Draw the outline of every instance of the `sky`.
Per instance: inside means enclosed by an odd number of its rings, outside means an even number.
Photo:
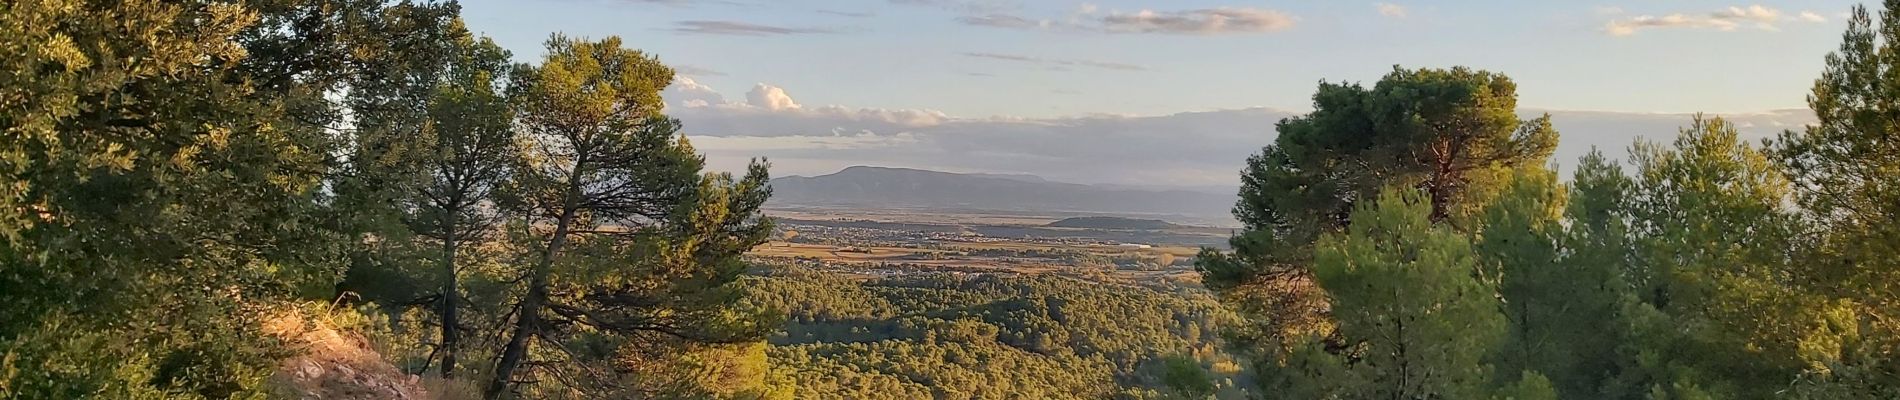
[[[1179,187],[1230,187],[1246,157],[1272,141],[1274,121],[1310,110],[1310,96],[1319,81],[1372,83],[1397,65],[1408,68],[1465,66],[1505,73],[1518,83],[1522,115],[1551,114],[1564,139],[1553,162],[1568,164],[1593,147],[1617,157],[1636,139],[1667,140],[1698,111],[1735,119],[1752,138],[1809,123],[1804,100],[1828,53],[1837,47],[1852,0],[1734,2],[1690,0],[1537,1],[981,0],[464,0],[464,15],[473,31],[493,38],[522,62],[535,62],[543,53],[541,44],[553,33],[589,38],[615,36],[673,66],[679,74],[665,96],[671,114],[714,169],[737,170],[751,157],[770,157],[775,175],[817,175],[856,164],[966,172],[1027,173],[1070,182]]]

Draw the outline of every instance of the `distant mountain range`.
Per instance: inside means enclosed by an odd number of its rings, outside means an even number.
[[[1084,216],[1082,217],[1070,217],[1047,224],[1047,227],[1101,229],[1126,230],[1161,230],[1182,227],[1163,220],[1129,218],[1106,216]]]
[[[771,180],[774,192],[771,203],[781,205],[829,206],[863,206],[893,208],[942,208],[1017,211],[1153,214],[1169,214],[1203,218],[1225,218],[1235,201],[1235,194],[1193,190],[1151,190],[1055,182],[1031,175],[966,174],[913,169],[863,166],[853,166],[832,174],[812,177],[792,176]]]

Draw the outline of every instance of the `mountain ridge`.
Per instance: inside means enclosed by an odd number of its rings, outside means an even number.
[[[774,192],[772,202],[782,205],[797,205],[954,208],[1022,211],[1170,214],[1199,217],[1222,217],[1234,203],[1234,196],[1189,190],[1162,190],[1134,189],[1052,181],[1034,175],[1020,174],[957,173],[919,169],[861,165],[848,167],[834,173],[815,176],[790,176],[771,180]]]

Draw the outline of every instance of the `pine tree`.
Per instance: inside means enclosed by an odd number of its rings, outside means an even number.
[[[435,91],[428,114],[427,127],[434,140],[427,152],[428,182],[419,189],[421,201],[416,217],[411,219],[416,231],[441,242],[439,299],[441,375],[453,377],[460,340],[458,262],[464,255],[460,251],[468,244],[479,244],[489,236],[499,217],[492,196],[503,179],[514,157],[514,115],[502,87],[509,72],[508,53],[486,37],[476,42],[464,32],[453,42],[457,51],[448,66],[446,82]]]
[[[1861,338],[1842,345],[1848,349],[1840,363],[1820,369],[1806,380],[1824,387],[1814,398],[1840,398],[1849,393],[1862,398],[1888,398],[1900,396],[1900,361],[1892,355],[1900,351],[1900,304],[1892,293],[1900,292],[1900,228],[1892,222],[1900,219],[1900,139],[1893,134],[1900,126],[1890,116],[1900,113],[1893,90],[1900,82],[1891,72],[1900,62],[1900,2],[1886,1],[1876,21],[1864,6],[1855,6],[1839,49],[1826,57],[1826,70],[1815,82],[1808,101],[1819,122],[1802,130],[1784,132],[1769,147],[1778,163],[1789,176],[1804,217],[1814,223],[1811,243],[1803,243],[1797,254],[1807,266],[1799,283],[1856,305],[1853,313],[1862,329]]]
[[[1286,367],[1299,344],[1319,336],[1333,352],[1347,345],[1329,337],[1334,327],[1328,316],[1327,295],[1312,283],[1313,244],[1321,235],[1348,229],[1355,206],[1391,186],[1416,188],[1428,194],[1431,221],[1459,225],[1499,192],[1513,168],[1543,166],[1558,137],[1547,116],[1523,121],[1516,116],[1516,84],[1501,74],[1458,67],[1450,69],[1395,70],[1369,89],[1356,84],[1322,83],[1314,95],[1314,112],[1279,122],[1275,142],[1248,160],[1234,214],[1246,229],[1230,239],[1231,253],[1204,248],[1195,261],[1206,285],[1248,317],[1236,334],[1235,345],[1255,353],[1264,371]]]
[[[342,104],[349,110],[350,124],[335,134],[345,151],[331,182],[338,225],[364,245],[356,247],[352,265],[340,287],[394,310],[433,302],[441,330],[433,355],[441,361],[440,373],[447,378],[455,372],[461,332],[458,264],[469,244],[480,244],[499,218],[490,196],[513,159],[513,113],[504,93],[510,67],[509,54],[487,38],[475,38],[458,17],[460,7],[454,4],[404,4],[394,5],[370,18],[369,29],[409,33],[360,51],[384,55],[356,62],[365,71],[350,77]]]
[[[1356,200],[1375,198],[1380,190],[1391,185],[1414,186],[1430,194],[1434,222],[1472,213],[1500,189],[1511,168],[1543,165],[1558,140],[1547,116],[1530,120],[1517,119],[1515,83],[1501,74],[1458,67],[1451,69],[1396,70],[1368,89],[1356,84],[1322,83],[1313,97],[1315,112],[1279,122],[1275,142],[1251,158],[1242,174],[1241,199],[1233,211],[1247,229],[1232,241],[1237,252],[1223,261],[1203,265],[1212,286],[1227,287],[1285,270],[1288,264],[1299,264],[1305,249],[1322,234],[1345,228]]]
[[[1822,364],[1838,358],[1843,326],[1827,317],[1837,305],[1796,285],[1800,269],[1789,255],[1800,231],[1798,222],[1786,208],[1790,185],[1766,155],[1739,139],[1734,126],[1719,118],[1697,119],[1669,146],[1639,141],[1633,152],[1638,171],[1631,206],[1638,259],[1631,275],[1638,308],[1624,312],[1633,318],[1632,354],[1642,354],[1638,373],[1649,374],[1652,390],[1675,393],[1701,392],[1721,397],[1768,398],[1808,366]]]
[[[1575,210],[1600,204],[1567,205],[1567,195],[1553,173],[1541,170],[1520,170],[1500,196],[1484,210],[1475,243],[1483,261],[1482,276],[1496,282],[1504,315],[1510,323],[1509,334],[1499,349],[1499,377],[1533,373],[1572,396],[1592,397],[1614,373],[1617,359],[1613,356],[1619,333],[1615,314],[1622,300],[1620,259],[1604,257],[1586,241],[1600,237],[1601,222],[1579,219]],[[1596,175],[1609,173],[1600,154],[1591,153],[1578,168],[1577,185],[1585,185],[1594,192],[1576,194],[1585,202],[1600,202]],[[1577,241],[1566,230],[1566,215],[1570,216],[1569,229],[1576,230]],[[1619,240],[1610,252],[1625,251]]]
[[[1354,222],[1344,233],[1327,235],[1317,246],[1314,277],[1330,296],[1341,339],[1345,344],[1346,367],[1356,372],[1347,377],[1314,377],[1318,380],[1339,379],[1345,385],[1362,379],[1349,398],[1479,398],[1488,393],[1489,366],[1483,360],[1505,334],[1506,322],[1498,310],[1493,289],[1477,277],[1479,262],[1467,237],[1431,221],[1430,194],[1396,188],[1381,195],[1376,204],[1359,204],[1352,216]]]
[[[677,131],[678,122],[661,115],[660,90],[670,84],[674,72],[643,52],[624,48],[617,37],[590,43],[557,36],[548,41],[548,54],[541,64],[520,70],[518,108],[527,145],[510,190],[511,204],[531,222],[520,227],[535,231],[541,238],[536,261],[524,271],[524,291],[486,396],[494,399],[510,392],[534,342],[548,338],[593,341],[624,348],[642,340],[730,343],[759,340],[765,332],[760,322],[728,309],[737,294],[726,287],[744,270],[737,256],[765,240],[771,228],[757,213],[769,193],[765,165],[755,163],[742,180],[725,174],[701,175],[703,161]],[[611,355],[569,353],[575,365]],[[557,348],[569,343],[546,343]]]

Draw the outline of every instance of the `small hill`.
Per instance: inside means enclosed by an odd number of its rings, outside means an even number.
[[[1086,216],[1067,218],[1053,222],[1046,225],[1050,227],[1127,230],[1157,230],[1175,228],[1181,226],[1160,220],[1127,218],[1106,216]]]

